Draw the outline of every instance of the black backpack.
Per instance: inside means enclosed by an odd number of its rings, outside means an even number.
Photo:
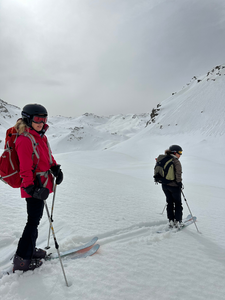
[[[156,164],[154,168],[154,181],[157,183],[167,184],[175,180],[175,172],[174,168],[173,159],[170,155],[159,155],[156,161]]]

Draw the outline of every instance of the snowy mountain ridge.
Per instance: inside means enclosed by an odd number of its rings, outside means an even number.
[[[103,116],[98,116],[91,113],[86,113],[81,116],[75,118],[59,116],[49,117],[48,123],[50,127],[47,133],[53,149],[55,153],[65,152],[79,150],[94,150],[105,149],[128,139],[145,127],[146,123],[149,118],[149,113],[135,114]],[[11,105],[0,99],[0,121],[1,125],[0,132],[0,147],[3,148],[3,142],[5,135],[5,131],[16,123],[17,119],[21,117],[21,109],[15,106]]]
[[[225,76],[225,65],[217,66],[205,75],[197,77],[195,75],[190,82],[177,93],[173,93],[171,97],[163,101],[152,112],[152,117],[147,123],[148,128],[151,128],[151,133],[163,135],[172,133],[173,134],[197,132],[205,136],[222,136],[225,132]]]
[[[6,129],[14,123],[20,117],[21,113],[21,111],[19,107],[9,104],[6,102],[0,99],[0,121],[1,129],[3,126],[5,130]]]
[[[80,150],[102,150],[108,148],[126,140],[133,136],[147,125],[145,124],[149,118],[149,113],[136,115],[131,114],[127,115],[118,115],[106,117],[101,117],[87,113],[77,118],[71,118],[57,117],[49,118],[49,125],[51,125],[48,132],[48,136],[53,150],[57,153]]]

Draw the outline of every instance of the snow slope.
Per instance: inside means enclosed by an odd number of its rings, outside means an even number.
[[[21,112],[20,108],[10,104],[0,99],[0,148],[4,148],[5,131],[9,128],[13,126],[16,122],[16,120],[20,117],[21,113]]]
[[[161,103],[160,111],[160,115],[155,118],[155,123],[152,129],[152,133],[161,134],[173,133],[174,134],[181,133],[185,133],[185,134],[193,132],[198,133],[203,136],[210,136],[219,137],[225,134],[225,108],[224,103],[225,89],[224,87],[225,65],[221,65],[216,67],[207,73],[207,75],[198,77],[194,76],[189,84],[188,84],[180,91]]]
[[[65,284],[59,261],[46,262],[40,269],[22,274],[18,273],[3,277],[0,281],[0,294],[2,300],[48,299],[52,300],[77,299],[108,299],[135,300],[139,299],[160,300],[223,300],[225,293],[225,262],[224,185],[225,177],[224,173],[225,163],[223,158],[224,138],[224,77],[217,75],[215,80],[208,80],[203,76],[201,82],[195,81],[162,103],[154,122],[138,132],[135,129],[131,137],[106,150],[99,148],[100,143],[96,140],[96,151],[76,151],[67,144],[67,151],[55,154],[56,161],[61,164],[65,177],[63,183],[57,188],[56,201],[54,211],[54,228],[61,251],[66,250],[83,243],[97,235],[101,246],[97,254],[82,260],[64,260],[65,272],[70,284],[69,289]],[[167,232],[162,234],[156,233],[167,224],[166,214],[161,214],[165,204],[165,198],[159,185],[154,184],[152,176],[156,156],[174,143],[180,144],[184,150],[181,159],[183,170],[184,192],[191,210],[198,220],[197,225],[202,234],[197,233],[196,228],[192,225],[178,233]],[[1,183],[0,212],[0,252],[1,256],[0,269],[8,267],[26,221],[25,201],[20,199],[19,192]],[[61,122],[55,137],[49,134],[54,154],[61,146],[61,137],[68,134],[69,119],[59,118],[57,122]],[[48,221],[45,214],[39,227],[38,247],[45,247],[47,242],[48,228]],[[189,211],[184,200],[184,216],[188,215]],[[105,133],[108,126],[106,122],[101,128]],[[51,251],[55,252],[53,240],[51,242]],[[127,127],[120,122],[122,132]],[[50,207],[52,196],[47,200]],[[89,124],[95,124],[94,117]]]
[[[136,115],[135,114],[125,115],[119,115],[106,117],[102,117],[87,113],[79,117],[75,118],[56,117],[50,118],[49,123],[50,126],[48,134],[52,149],[54,149],[54,153],[58,153],[70,151],[83,150],[100,150],[108,148],[128,139],[144,128],[149,117],[148,113]]]

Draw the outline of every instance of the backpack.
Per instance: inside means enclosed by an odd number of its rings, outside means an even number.
[[[14,127],[10,128],[6,131],[6,133],[4,151],[0,158],[0,180],[14,188],[19,188],[21,185],[22,180],[19,174],[20,170],[19,163],[19,159],[17,153],[15,149],[15,145],[17,138],[19,135]],[[35,154],[38,160],[39,156],[36,150],[37,144],[34,137],[30,133],[26,132],[22,133],[28,137],[31,141],[33,148],[33,156]],[[35,171],[35,170],[37,166],[36,166],[33,171]]]
[[[175,180],[175,172],[174,168],[173,159],[170,155],[159,155],[159,156],[156,160],[156,164],[154,168],[154,176],[153,176],[156,183],[160,183],[167,184]]]

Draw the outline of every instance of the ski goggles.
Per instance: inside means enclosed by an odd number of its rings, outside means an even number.
[[[182,155],[182,151],[178,151],[176,152],[180,155]]]
[[[32,119],[32,123],[33,122],[38,124],[43,123],[43,124],[47,123],[47,116],[34,115]]]

